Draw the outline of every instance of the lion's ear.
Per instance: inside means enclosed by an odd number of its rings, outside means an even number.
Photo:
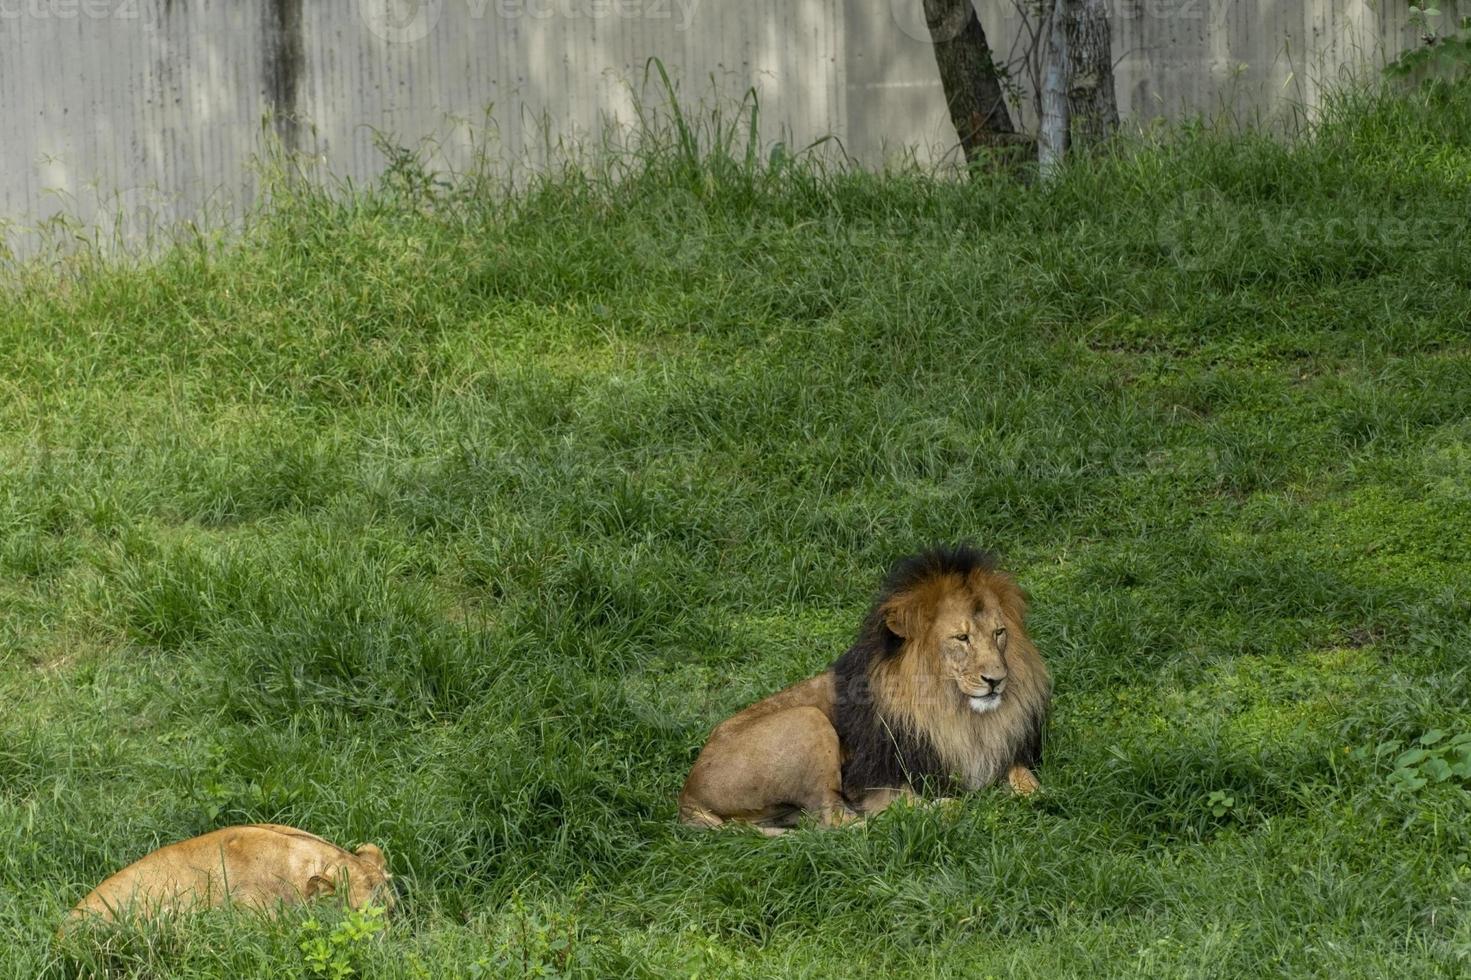
[[[892,597],[885,605],[883,611],[885,624],[888,630],[902,639],[910,639],[916,631],[916,617],[912,597],[903,594]]]
[[[1025,623],[1027,611],[1027,600],[1025,594],[1016,582],[1005,576],[998,576],[998,598],[1005,616],[1014,623],[1019,626]]]
[[[357,848],[354,853],[379,871],[386,871],[387,865],[385,856],[381,849],[369,842]]]
[[[334,894],[336,886],[334,881],[322,875],[313,875],[309,878],[305,891],[305,897],[309,900]]]

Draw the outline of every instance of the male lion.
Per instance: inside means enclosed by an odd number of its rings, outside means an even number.
[[[81,921],[112,921],[126,913],[149,916],[232,903],[268,913],[278,906],[334,894],[342,887],[348,906],[356,909],[376,900],[391,908],[393,901],[385,857],[377,846],[366,843],[351,853],[303,830],[275,824],[255,824],[221,829],[158,849],[104,880],[69,912],[63,931]]]
[[[806,812],[828,827],[880,811],[896,799],[951,788],[978,790],[1005,775],[1014,791],[1027,795],[1039,787],[1032,770],[1040,764],[1042,735],[1050,699],[1050,677],[1024,627],[1025,598],[1014,580],[996,569],[993,557],[967,547],[939,548],[899,561],[891,570],[854,643],[826,672],[798,683],[743,710],[716,726],[691,771],[678,800],[681,821],[704,828],[739,820],[778,834]]]

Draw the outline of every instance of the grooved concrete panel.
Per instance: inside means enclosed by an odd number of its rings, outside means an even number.
[[[24,249],[25,229],[62,214],[122,235],[155,220],[236,215],[259,191],[251,161],[272,131],[340,176],[369,181],[384,165],[375,132],[407,146],[432,139],[436,163],[463,168],[478,144],[498,156],[535,165],[558,138],[597,139],[609,125],[629,122],[648,58],[659,57],[679,79],[682,96],[737,98],[752,86],[759,92],[764,136],[799,146],[831,133],[860,161],[875,167],[908,151],[930,160],[950,152],[953,142],[918,0],[577,0],[0,0],[0,222],[14,222],[8,238]],[[1391,56],[1415,40],[1403,3],[1392,0],[1112,0],[1120,109],[1139,120],[1226,109],[1245,117],[1268,117],[1315,104],[1323,83]],[[997,52],[1019,58],[1028,26],[1012,1],[978,0],[983,23]]]

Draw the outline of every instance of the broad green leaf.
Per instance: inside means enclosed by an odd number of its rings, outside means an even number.
[[[1410,749],[1399,756],[1394,762],[1395,767],[1400,769],[1418,764],[1430,756],[1430,752],[1424,749]]]

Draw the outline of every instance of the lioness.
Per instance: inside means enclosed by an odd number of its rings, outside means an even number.
[[[269,912],[281,904],[291,904],[336,893],[342,887],[347,903],[355,910],[375,900],[391,908],[393,901],[385,857],[378,847],[366,843],[351,853],[305,831],[282,825],[256,824],[221,829],[158,849],[104,880],[69,912],[63,930],[83,920],[111,921],[127,912],[145,917],[229,903]]]
[[[1040,763],[1042,734],[1050,701],[1050,677],[1024,627],[1025,598],[1013,579],[997,570],[993,557],[968,547],[938,548],[900,561],[892,568],[853,645],[826,671],[754,704],[716,726],[697,759],[678,799],[681,821],[698,827],[714,827],[730,821],[747,822],[777,834],[808,812],[824,826],[846,823],[926,790],[979,789],[1005,776],[1014,791],[1027,795],[1039,787],[1033,771]]]

